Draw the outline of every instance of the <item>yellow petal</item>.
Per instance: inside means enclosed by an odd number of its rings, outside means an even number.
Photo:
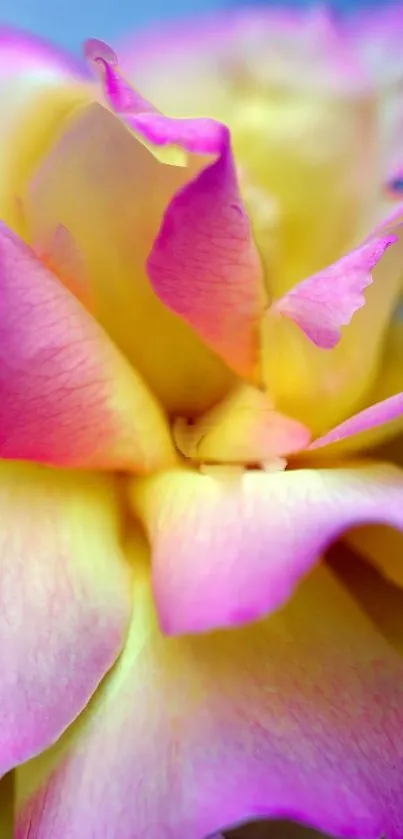
[[[163,164],[115,117],[100,105],[93,103],[75,114],[30,184],[25,197],[24,204],[32,237],[41,239],[45,231],[62,224],[70,231],[87,260],[89,276],[92,281],[95,312],[102,324],[169,410],[186,413],[208,407],[222,395],[234,377],[179,317],[167,310],[154,293],[145,272],[145,263],[168,201],[187,177],[186,169]]]

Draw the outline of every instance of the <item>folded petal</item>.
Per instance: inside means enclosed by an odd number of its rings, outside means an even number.
[[[5,224],[0,227],[0,458],[31,460],[52,465],[109,469],[134,469],[142,472],[173,461],[173,451],[168,428],[159,407],[139,376],[113,345],[108,337],[76,299],[39,260],[32,251]]]
[[[334,836],[399,839],[403,790],[403,660],[328,568],[317,568],[284,610],[255,626],[205,636],[170,639],[160,637],[146,584],[136,572],[133,622],[125,651],[95,700],[58,751],[18,771],[21,798],[15,839],[79,839],[83,836],[117,836],[121,839],[159,839],[164,835],[181,839],[207,836],[248,819],[288,816]],[[385,610],[391,606],[382,590]]]
[[[122,79],[117,66],[117,57],[101,42],[90,41],[86,46],[92,62],[101,65],[105,93],[110,104],[133,129],[157,146],[177,145],[188,152],[205,155],[212,155],[216,158],[174,196],[165,212],[161,228],[148,259],[148,271],[153,288],[165,305],[182,318],[240,375],[256,379],[259,359],[259,323],[266,300],[260,260],[252,238],[250,224],[240,196],[229,131],[225,126],[208,119],[174,120],[155,111]]]
[[[275,411],[266,394],[252,387],[241,386],[215,407],[190,424],[183,419],[178,419],[173,426],[174,439],[179,450],[185,457],[200,463],[216,463],[263,464],[269,468],[280,459],[306,448],[310,439],[309,431],[302,424]]]
[[[130,615],[130,574],[120,542],[121,525],[118,512],[118,493],[111,479],[90,474],[51,470],[28,464],[9,464],[3,461],[0,465],[0,507],[2,511],[0,530],[1,571],[0,588],[0,716],[2,721],[0,737],[0,774],[49,746],[83,709],[96,687],[116,658],[123,643]]]
[[[267,473],[252,470],[245,473],[213,471],[206,474],[175,469],[153,477],[131,481],[131,496],[135,511],[144,523],[151,543],[154,593],[161,627],[168,634],[205,631],[216,627],[243,624],[279,607],[293,594],[296,586],[326,548],[346,530],[360,524],[381,522],[403,531],[403,471],[388,465],[357,464],[342,468],[312,469]]]
[[[94,310],[100,322],[169,410],[188,413],[208,408],[225,392],[232,377],[228,369],[201,341],[189,326],[169,310],[157,297],[146,275],[146,261],[166,208],[175,193],[190,176],[185,166],[165,165],[109,111],[97,102],[76,110],[36,173],[23,197],[23,204],[32,241],[41,241],[61,225],[68,229],[85,259],[89,277]]]

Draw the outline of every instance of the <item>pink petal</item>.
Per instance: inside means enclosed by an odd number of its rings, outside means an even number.
[[[315,450],[334,443],[344,440],[373,428],[381,426],[398,418],[403,416],[403,393],[399,393],[391,397],[375,404],[361,411],[334,428],[326,434],[309,445],[308,450]]]
[[[206,474],[176,470],[132,482],[132,503],[146,528],[152,548],[153,584],[160,624],[166,634],[207,631],[219,627],[244,624],[280,607],[294,592],[302,577],[313,567],[324,550],[346,530],[360,524],[383,523],[403,530],[403,471],[387,466],[364,465],[343,468],[309,469],[271,473],[252,471],[241,474],[228,468],[226,473],[216,470]]]
[[[341,337],[341,327],[349,324],[355,312],[365,305],[364,290],[372,281],[371,272],[387,248],[398,240],[395,236],[390,235],[379,238],[372,238],[354,251],[349,253],[339,261],[304,281],[294,288],[272,306],[272,311],[278,312],[294,321],[311,341],[319,347],[326,349],[331,349],[336,346]]]
[[[173,462],[173,452],[168,429],[161,411],[140,378],[115,348],[104,332],[79,303],[21,240],[4,225],[0,227],[0,458],[31,460],[52,465],[75,466],[90,468],[147,470],[163,463]]]
[[[26,464],[6,463],[0,463],[0,503],[2,514],[0,531],[1,574],[0,593],[0,775],[49,746],[82,710],[122,647],[130,617],[130,570],[120,546],[120,523],[118,513],[118,494],[111,479],[89,474],[52,470]]]
[[[116,68],[116,57],[101,43],[99,56],[93,42],[86,46],[92,60],[102,64],[105,90],[108,101],[132,128],[149,142],[159,146],[176,145],[191,153],[214,155],[216,159],[175,195],[165,213],[161,228],[148,259],[148,273],[155,292],[165,305],[188,323],[218,355],[239,374],[248,378],[256,378],[258,374],[259,350],[259,322],[266,301],[260,260],[251,235],[251,227],[240,196],[228,128],[209,119],[176,120],[152,111],[149,105],[132,92],[132,99]],[[146,112],[140,113],[141,106]]]
[[[124,654],[92,705],[59,750],[47,756],[18,772],[19,785],[29,793],[17,818],[16,839],[76,839],[117,836],[121,839],[201,839],[242,820],[267,817],[295,819],[333,836],[400,839],[401,833],[401,803],[403,799],[403,660],[395,648],[352,596],[326,567],[320,567],[306,580],[290,603],[280,613],[252,627],[200,637],[165,639],[158,632],[146,579],[136,570],[133,622]],[[393,609],[395,620],[402,609],[402,594],[374,583],[371,592],[385,614]]]
[[[238,374],[247,378],[257,378],[259,359],[259,323],[265,301],[262,286],[262,275],[257,252],[251,238],[250,224],[240,201],[233,161],[228,138],[217,161],[205,170],[175,196],[166,212],[162,226],[148,261],[149,276],[155,292],[164,303],[193,327],[196,331]]]

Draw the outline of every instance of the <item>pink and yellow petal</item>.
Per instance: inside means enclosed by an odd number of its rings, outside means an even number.
[[[140,38],[122,51],[125,71],[160,108],[181,117],[209,114],[230,125],[243,195],[252,219],[253,229],[276,296],[281,295],[302,279],[335,259],[372,226],[379,193],[379,150],[377,140],[377,102],[365,71],[351,47],[348,33],[327,8],[316,8],[296,14],[284,9],[239,9],[189,22],[186,26],[158,30]],[[179,87],[174,78],[184,79]]]
[[[267,300],[259,256],[252,238],[250,223],[242,203],[228,127],[208,119],[180,120],[167,117],[153,109],[121,76],[115,54],[103,42],[89,41],[86,47],[92,63],[100,68],[105,95],[112,108],[135,132],[158,149],[175,146],[192,155],[213,156],[213,160],[175,194],[165,211],[161,227],[147,262],[148,273],[155,292],[165,305],[189,324],[203,340],[239,374],[248,378],[258,378],[259,354],[259,322]]]
[[[173,427],[174,438],[179,451],[187,458],[194,462],[250,465],[263,464],[269,469],[281,459],[306,448],[310,440],[309,430],[300,423],[285,416],[275,410],[267,395],[253,387],[239,386],[216,406],[190,424],[184,419],[177,419]]]
[[[30,460],[51,465],[105,469],[126,469],[143,472],[175,461],[169,430],[161,410],[140,377],[120,354],[100,327],[74,297],[11,230],[3,224],[0,228],[0,286],[1,296],[0,323],[0,456],[7,459]]]
[[[168,634],[208,631],[215,628],[243,624],[278,608],[291,597],[300,581],[315,564],[324,550],[347,530],[360,524],[383,523],[403,531],[403,471],[386,464],[373,465],[362,463],[343,467],[274,472],[211,469],[204,473],[181,470],[174,470],[130,482],[133,508],[144,524],[151,543],[153,586],[161,628]]]
[[[227,389],[233,377],[227,368],[178,316],[168,310],[155,294],[146,275],[146,261],[166,207],[174,194],[188,177],[186,167],[164,165],[114,116],[101,105],[94,103],[78,111],[35,175],[24,198],[24,206],[32,238],[36,239],[61,224],[69,230],[84,255],[87,264],[96,316],[118,346],[140,372],[166,407],[173,412],[197,411],[210,407]]]
[[[2,106],[2,116],[0,134],[0,218],[24,232],[16,201],[28,175],[47,151],[67,116],[79,103],[88,98],[90,89],[85,67],[72,56],[41,39],[6,27],[0,27],[0,87]]]
[[[397,239],[392,235],[372,238],[337,262],[297,285],[272,305],[270,312],[281,315],[293,321],[313,344],[322,349],[334,350],[341,338],[341,328],[349,325],[355,313],[365,305],[364,291],[372,282],[372,271],[380,260],[388,247],[396,243]]]
[[[122,839],[159,839],[164,832],[178,839],[207,836],[248,819],[286,816],[307,823],[333,836],[378,838],[381,834],[396,839],[400,834],[400,804],[403,794],[403,745],[402,740],[403,660],[340,582],[323,566],[306,581],[291,602],[279,613],[252,627],[204,636],[175,639],[162,638],[157,627],[146,579],[135,576],[133,621],[125,651],[88,710],[58,750],[18,771],[20,802],[15,839],[81,839],[84,827],[89,836],[116,834]]]
[[[2,514],[0,533],[1,570],[0,671],[0,713],[2,721],[0,741],[0,775],[48,747],[80,713],[105,674],[113,664],[123,644],[130,617],[131,570],[120,543],[121,525],[118,504],[118,494],[113,479],[70,471],[49,470],[35,465],[4,462],[0,462],[0,503]]]
[[[380,371],[384,346],[392,316],[401,292],[402,282],[401,260],[403,251],[403,240],[399,215],[391,224],[386,224],[370,239],[334,265],[296,287],[285,299],[285,318],[275,307],[281,308],[282,301],[275,303],[265,320],[262,333],[263,347],[263,373],[266,385],[278,409],[304,422],[316,437],[321,435],[366,404]],[[366,285],[364,306],[359,295]],[[398,240],[384,251],[390,238]],[[325,281],[329,275],[332,281],[330,290]],[[333,349],[324,349],[330,339]],[[322,327],[325,309],[326,330]],[[328,291],[335,292],[338,287],[339,298]],[[319,402],[321,406],[320,412],[316,407]]]
[[[403,324],[396,318],[389,328],[383,351],[379,374],[373,387],[366,399],[367,406],[313,441],[308,449],[313,455],[316,451],[319,457],[340,456],[360,450],[367,450],[386,442],[399,434],[403,426]]]

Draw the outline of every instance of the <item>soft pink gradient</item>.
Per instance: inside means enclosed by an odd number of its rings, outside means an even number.
[[[363,292],[372,281],[371,271],[381,258],[386,249],[398,240],[394,235],[373,238],[343,257],[337,262],[299,284],[273,305],[272,310],[286,316],[295,322],[312,342],[323,349],[333,349],[341,338],[341,327],[349,324],[356,311],[366,304]]]
[[[86,79],[88,75],[85,64],[79,59],[70,53],[40,37],[8,26],[0,25],[0,74],[2,79],[13,74],[22,74],[42,69],[48,72],[52,70],[63,75],[68,79],[75,77],[79,79]]]
[[[76,299],[39,260],[32,251],[6,225],[0,225],[0,454],[2,458],[34,461],[50,465],[110,469],[129,468],[143,472],[159,463],[172,463],[172,450],[163,418],[144,384],[116,349],[108,337]]]
[[[122,658],[71,743],[60,762],[19,815],[15,839],[76,839],[117,836],[121,839],[200,839],[239,821],[263,817],[291,818],[310,824],[333,836],[400,839],[403,790],[403,662],[392,642],[401,640],[401,625],[387,641],[383,623],[375,622],[325,567],[317,569],[280,613],[246,629],[178,639],[163,639],[155,625],[151,604],[137,573],[132,628]],[[379,579],[369,592],[382,618],[403,605],[401,592],[385,587]]]
[[[108,669],[112,666],[124,643],[126,630],[130,619],[130,570],[121,547],[118,497],[112,479],[70,471],[46,470],[36,465],[0,462],[0,504],[2,512],[0,527],[0,696],[1,721],[0,742],[0,775],[50,746],[83,709]]]
[[[365,463],[334,468],[306,469],[269,473],[250,471],[245,473],[212,471],[207,475],[176,470],[132,483],[132,498],[134,509],[144,523],[151,543],[154,592],[161,627],[166,634],[209,631],[214,628],[244,624],[278,608],[293,595],[296,586],[329,546],[347,529],[355,526],[377,522],[403,530],[403,472],[388,465],[369,465]]]

